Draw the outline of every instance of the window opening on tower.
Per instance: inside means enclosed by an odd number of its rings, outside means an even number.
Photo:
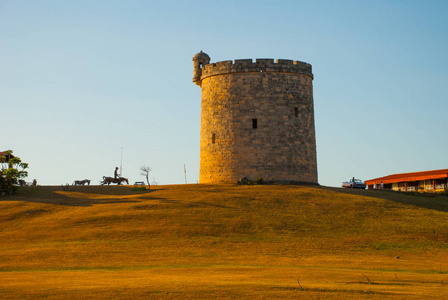
[[[255,129],[258,127],[257,124],[257,120],[258,119],[254,118],[252,120],[252,128]]]
[[[216,139],[216,135],[214,132],[212,135],[212,144],[215,144]]]
[[[295,117],[298,117],[299,114],[298,107],[295,107]]]

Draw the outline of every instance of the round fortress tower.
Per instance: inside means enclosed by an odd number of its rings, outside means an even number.
[[[217,62],[210,64],[210,57],[201,51],[193,57],[194,67],[193,82],[202,88],[200,151],[200,183],[236,182],[245,176],[253,180],[260,177],[269,182],[298,183],[302,182],[317,183],[317,168],[312,81],[313,77],[311,65],[303,62],[289,60],[257,59],[255,63],[250,59]]]

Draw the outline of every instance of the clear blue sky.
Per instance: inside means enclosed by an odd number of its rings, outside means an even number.
[[[153,168],[150,177],[162,184],[184,183],[184,162],[187,168],[188,183],[196,183],[199,176],[200,88],[192,83],[192,57],[201,50],[209,54],[212,62],[248,58],[279,58],[305,61],[313,65],[315,114],[319,180],[322,185],[339,186],[342,181],[354,176],[364,180],[395,173],[447,168],[448,88],[448,1],[361,1],[243,1],[177,1],[111,0],[43,1],[0,0],[0,95],[1,129],[0,150],[12,149],[15,154],[30,164],[29,181],[35,178],[41,185],[57,185],[88,177],[96,185],[104,175],[113,175],[114,168],[120,165],[122,147],[123,176],[129,177],[131,182],[144,180],[138,168],[145,163]]]

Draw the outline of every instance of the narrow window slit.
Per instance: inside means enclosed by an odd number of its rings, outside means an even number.
[[[252,128],[255,129],[257,128],[257,119],[255,118],[253,119],[252,120]]]
[[[214,132],[212,135],[212,144],[215,144],[216,139],[216,135]]]
[[[299,114],[298,107],[295,107],[295,117],[298,117]]]

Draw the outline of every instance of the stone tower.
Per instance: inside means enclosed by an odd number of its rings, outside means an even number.
[[[217,62],[210,64],[210,57],[201,51],[193,57],[194,67],[193,82],[202,88],[200,151],[200,183],[236,182],[244,176],[254,180],[260,177],[269,182],[296,183],[304,182],[317,183],[317,168],[312,81],[313,77],[311,65],[303,62],[288,60],[258,59],[254,62],[250,59]]]

